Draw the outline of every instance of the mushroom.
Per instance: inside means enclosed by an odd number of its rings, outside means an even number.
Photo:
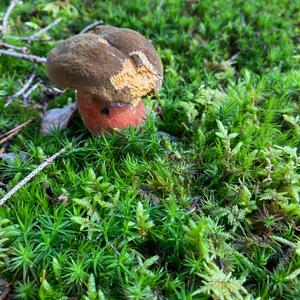
[[[146,110],[142,100],[143,96],[155,94],[161,88],[163,76],[163,68],[162,63],[153,45],[144,37],[134,30],[109,26],[98,26],[90,32],[76,35],[62,42],[49,52],[47,59],[47,76],[59,86],[75,88],[77,92],[77,103],[83,122],[93,135],[98,135],[102,132],[142,125],[146,116]]]

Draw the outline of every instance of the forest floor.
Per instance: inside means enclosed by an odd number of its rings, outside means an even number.
[[[0,50],[9,51],[7,44],[26,48],[13,50],[43,57],[59,42],[78,33],[87,25],[100,20],[105,24],[136,29],[153,42],[164,64],[164,81],[160,94],[144,99],[150,114],[144,126],[95,138],[88,133],[77,112],[66,130],[53,130],[48,136],[40,133],[41,114],[48,109],[61,107],[76,101],[73,89],[55,96],[54,85],[46,78],[44,65],[5,55],[0,55],[0,134],[5,133],[34,117],[32,122],[11,139],[1,145],[0,176],[0,199],[48,157],[66,147],[65,151],[10,198],[0,208],[0,291],[16,299],[300,299],[300,153],[300,1],[259,0],[239,1],[220,0],[182,1],[177,0],[155,1],[63,1],[29,0],[17,3],[10,15],[0,45]],[[39,82],[39,86],[26,97],[9,98],[25,84],[34,71],[35,75],[31,86]],[[30,37],[57,19],[57,24],[31,41],[21,40],[15,37]],[[4,16],[11,1],[0,2],[0,18]]]

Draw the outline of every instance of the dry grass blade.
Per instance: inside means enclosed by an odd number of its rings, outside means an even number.
[[[22,180],[11,190],[2,198],[0,200],[0,206],[2,205],[8,200],[18,191],[27,183],[40,172],[46,167],[52,163],[56,158],[66,151],[66,148],[62,148],[62,149],[50,157],[48,158],[34,170],[30,173]]]
[[[0,138],[3,138],[0,141],[0,145],[4,144],[6,142],[12,138],[16,135],[24,128],[28,125],[33,122],[34,118],[32,118],[27,121],[20,125],[19,125],[13,129],[8,132],[1,135]]]

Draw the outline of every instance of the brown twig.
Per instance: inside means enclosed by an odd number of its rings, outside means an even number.
[[[7,27],[8,19],[12,11],[16,5],[20,0],[11,0],[10,4],[7,9],[3,17],[2,22],[2,32],[3,36],[6,35],[7,31]]]
[[[4,291],[0,296],[0,300],[4,300],[7,299],[8,296],[11,290],[12,284],[12,282],[7,284],[5,289]]]
[[[1,147],[0,150],[0,155],[4,153],[5,153],[6,149],[5,145]]]
[[[23,53],[29,52],[27,51],[29,50],[25,47],[21,47],[9,44],[2,41],[0,41],[0,47],[7,48],[7,49],[11,49],[15,50],[20,51]]]
[[[0,141],[0,145],[4,144],[6,142],[12,138],[16,135],[24,128],[29,124],[32,122],[33,122],[34,118],[32,118],[27,121],[20,125],[19,125],[11,130],[1,135],[0,138],[3,138]]]
[[[99,25],[103,24],[103,20],[100,20],[95,22],[91,24],[90,24],[84,28],[80,31],[80,34],[85,33]]]
[[[14,94],[13,95],[8,97],[5,106],[6,107],[16,98],[17,98],[23,95],[32,83],[35,77],[36,72],[33,72],[30,76],[28,80],[23,86],[23,87]]]
[[[0,48],[0,55],[5,55],[10,56],[27,60],[33,62],[33,63],[42,64],[46,63],[46,58],[37,56],[36,55],[20,53],[13,51],[5,50],[1,50]]]
[[[59,18],[55,20],[47,26],[43,28],[39,31],[35,33],[31,36],[28,39],[29,43],[30,42],[37,40],[38,37],[44,33],[48,31],[58,24],[58,23],[63,19]]]
[[[30,173],[22,180],[11,190],[5,195],[0,200],[0,206],[2,205],[8,200],[17,192],[27,183],[40,172],[46,167],[52,163],[56,158],[66,151],[66,148],[62,148],[62,149],[50,157],[46,159],[46,160]]]

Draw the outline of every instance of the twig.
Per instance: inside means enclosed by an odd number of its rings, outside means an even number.
[[[239,50],[238,52],[231,56],[228,61],[230,62],[234,62],[240,55],[241,53]]]
[[[201,199],[201,197],[199,196],[195,196],[194,199],[193,203],[191,204],[187,213],[189,215],[195,211],[199,206],[199,202]]]
[[[11,290],[12,284],[12,282],[7,284],[5,289],[4,291],[0,296],[0,300],[3,300],[8,299],[7,297],[9,294]]]
[[[160,2],[157,9],[160,10],[161,10],[162,7],[164,3],[164,0],[160,0]]]
[[[52,87],[44,87],[43,90],[43,92],[46,96],[51,97],[55,97],[65,92],[63,91],[65,90],[58,89],[60,88]]]
[[[63,19],[59,18],[55,20],[47,26],[43,28],[39,31],[34,34],[28,38],[29,43],[30,42],[36,40],[39,36],[48,31],[58,24],[58,23]]]
[[[24,37],[12,36],[8,35],[6,36],[10,39],[17,40],[25,41],[29,42],[31,39],[31,37]],[[39,39],[37,38],[33,41],[38,42],[48,42],[54,40],[51,38],[47,38]]]
[[[62,149],[50,157],[48,158],[34,170],[30,173],[22,180],[11,190],[2,198],[0,200],[0,206],[2,205],[8,200],[18,191],[35,176],[40,172],[46,167],[52,163],[56,158],[66,151],[66,148],[62,148]]]
[[[36,83],[29,89],[24,93],[23,98],[24,101],[23,101],[26,105],[27,101],[28,103],[29,97],[33,91],[37,89],[42,82],[43,81],[39,81]]]
[[[247,26],[246,22],[245,17],[243,14],[241,17],[242,28],[245,28]]]
[[[100,20],[95,22],[91,24],[90,24],[80,31],[80,34],[85,33],[97,26],[103,24],[103,20]]]
[[[2,146],[0,150],[0,155],[4,153],[5,153],[6,149],[6,144]]]
[[[16,135],[25,127],[32,122],[33,122],[34,118],[32,118],[27,121],[20,125],[19,125],[11,130],[1,135],[0,138],[3,138],[0,141],[0,145],[4,144],[6,142]]]
[[[29,54],[20,53],[13,51],[5,50],[1,50],[0,48],[0,55],[5,55],[10,56],[27,60],[33,62],[33,63],[42,64],[46,63],[46,58],[33,55]]]
[[[27,52],[29,50],[25,47],[21,47],[5,43],[6,42],[0,41],[0,47],[5,47],[3,48],[11,49],[15,50],[20,51],[23,53]]]
[[[26,92],[26,91],[32,83],[35,77],[36,72],[33,72],[30,76],[28,80],[23,86],[21,89],[11,96],[10,95],[7,99],[7,103],[6,101],[5,107],[7,107],[14,99],[19,97]]]
[[[7,24],[9,16],[16,5],[20,0],[11,0],[10,4],[7,9],[3,17],[2,24],[2,32],[3,36],[6,35],[7,31]]]

